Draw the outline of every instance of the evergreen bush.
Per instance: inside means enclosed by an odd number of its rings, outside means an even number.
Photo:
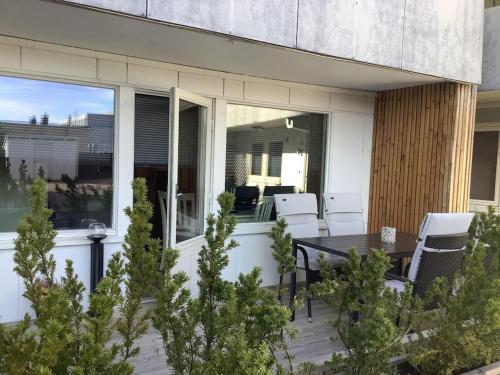
[[[354,247],[349,252],[340,274],[336,273],[332,265],[325,261],[322,253],[319,258],[321,270],[322,282],[312,286],[314,293],[325,297],[327,301],[333,308],[336,314],[331,323],[338,334],[338,338],[345,348],[344,352],[333,353],[328,366],[333,373],[341,372],[347,375],[375,375],[395,373],[396,370],[389,360],[403,351],[401,340],[409,331],[412,323],[410,318],[398,319],[404,316],[408,317],[415,308],[409,284],[401,294],[385,286],[384,273],[390,269],[390,260],[383,250],[373,250],[363,262]]]
[[[235,220],[230,213],[233,209],[234,195],[223,192],[218,198],[220,208],[217,215],[210,214],[207,219],[207,228],[205,234],[205,244],[200,252],[198,260],[198,295],[193,297],[185,285],[189,278],[184,271],[174,272],[179,255],[178,250],[168,249],[165,255],[165,271],[154,314],[154,325],[162,334],[167,361],[177,375],[198,374],[228,375],[239,374],[266,375],[274,372],[284,374],[285,370],[278,363],[278,350],[283,347],[283,331],[286,327],[291,313],[288,308],[277,303],[275,294],[268,290],[261,288],[260,269],[255,267],[249,274],[241,274],[235,283],[223,280],[222,271],[228,264],[228,252],[239,245],[229,238],[235,227]]]
[[[133,208],[125,210],[131,221],[124,246],[125,263],[120,254],[116,253],[111,256],[106,274],[89,298],[89,310],[85,313],[82,304],[85,287],[76,274],[71,260],[66,260],[65,275],[58,281],[55,277],[56,262],[51,252],[56,234],[50,219],[52,211],[46,208],[46,184],[41,178],[37,178],[31,186],[32,200],[32,211],[19,223],[14,256],[16,273],[22,278],[25,288],[24,296],[31,302],[36,318],[33,323],[28,314],[14,326],[0,325],[0,373],[17,375],[38,374],[131,374],[134,368],[128,360],[139,352],[133,345],[134,340],[141,336],[147,327],[148,315],[139,313],[138,303],[156,276],[156,264],[158,256],[158,244],[150,239],[150,226],[146,225],[153,211],[146,198],[145,181],[140,179],[134,181],[133,186],[136,203]],[[122,342],[110,343],[111,335],[116,328],[121,335]],[[123,316],[117,322],[112,316],[118,307]]]

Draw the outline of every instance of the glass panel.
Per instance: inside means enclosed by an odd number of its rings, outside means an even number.
[[[495,199],[495,188],[497,161],[498,143],[498,131],[487,131],[483,132],[477,132],[474,134],[473,157],[472,165],[471,188],[471,199],[485,200],[492,201]]]
[[[500,0],[485,0],[485,8],[489,8],[493,7],[500,6]]]
[[[201,136],[202,130],[202,126],[206,126],[206,108],[180,99],[178,159],[177,196],[177,209],[176,242],[180,242],[197,236],[203,234],[203,170],[200,168],[202,155],[200,151],[203,147]]]
[[[270,221],[275,220],[276,214],[274,207],[270,210],[265,210],[264,204],[273,204],[272,200],[262,198],[281,193],[315,193],[319,204],[322,191],[326,115],[313,113],[229,104],[227,111],[227,134],[225,186],[227,191],[233,192],[236,196],[235,209],[234,213],[239,222]],[[268,218],[258,214],[262,209],[269,213]]]
[[[38,176],[43,177],[48,183],[48,207],[55,211],[51,219],[56,229],[84,229],[94,222],[104,223],[108,227],[112,227],[112,201],[114,102],[114,90],[79,85],[0,76],[0,232],[15,231],[17,223],[30,209],[29,192],[32,181]]]
[[[141,177],[146,179],[149,200],[153,203],[153,216],[151,220],[153,238],[160,238],[164,241],[168,241],[167,233],[167,196],[169,137],[169,97],[137,94],[135,98],[134,157],[134,178]]]

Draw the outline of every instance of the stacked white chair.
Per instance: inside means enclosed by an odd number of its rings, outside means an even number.
[[[356,235],[365,233],[365,228],[363,218],[363,208],[361,195],[357,193],[323,193],[324,207],[324,218],[327,224],[330,237],[331,236]],[[346,259],[330,253],[330,261],[341,264]]]
[[[365,233],[363,218],[363,208],[361,195],[356,193],[323,193],[324,203],[324,218],[325,218],[330,236],[337,236],[363,234]]]

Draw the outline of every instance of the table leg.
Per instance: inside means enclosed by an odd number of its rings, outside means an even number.
[[[290,282],[290,296],[289,305],[291,310],[291,314],[290,321],[294,322],[295,318],[295,312],[294,305],[296,293],[296,271],[295,271],[291,273]],[[295,259],[295,266],[297,263],[297,245],[294,241],[293,243],[292,250],[292,255]]]

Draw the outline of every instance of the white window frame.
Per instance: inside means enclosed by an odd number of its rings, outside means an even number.
[[[175,230],[172,230],[172,223],[175,218],[176,212],[176,201],[175,208],[167,207],[167,216],[168,238],[169,246],[173,246],[181,250],[201,241],[204,235],[207,215],[213,212],[214,200],[212,193],[214,190],[213,168],[214,164],[214,148],[215,136],[214,123],[215,103],[214,98],[192,93],[191,91],[184,90],[174,86],[164,91],[160,90],[134,88],[133,93],[134,99],[131,105],[135,112],[135,95],[139,94],[163,97],[169,101],[169,122],[173,120],[173,103],[175,94],[180,99],[189,101],[202,106],[206,105],[210,102],[206,115],[206,128],[202,129],[202,139],[206,138],[199,156],[203,162],[203,155],[208,155],[205,161],[199,165],[204,168],[203,175],[203,203],[201,207],[203,214],[203,219],[202,234],[175,244]],[[168,158],[170,165],[173,154],[177,151],[178,144],[173,147],[173,143],[178,139],[171,135],[169,138],[169,148],[171,151]],[[172,205],[173,201],[171,188],[178,182],[171,181],[167,187],[167,204]],[[135,144],[134,133],[132,131],[132,144]],[[169,174],[169,179],[172,179],[170,174],[172,170]]]
[[[275,104],[264,103],[253,101],[229,100],[222,99],[217,101],[216,105],[221,107],[214,110],[219,113],[224,112],[224,116],[219,116],[216,126],[219,128],[223,127],[224,131],[224,141],[220,148],[220,153],[224,153],[222,160],[213,159],[220,165],[221,171],[213,178],[225,180],[226,151],[227,135],[227,105],[240,105],[282,110],[288,110],[320,114],[326,116],[324,147],[324,155],[322,159],[322,172],[323,178],[322,185],[322,192],[327,192],[333,181],[333,170],[331,164],[331,160],[333,160],[334,112],[315,108],[291,105]],[[277,221],[270,221],[268,222],[259,222],[237,223],[235,230],[233,235],[245,235],[269,233]],[[320,230],[324,230],[328,228],[324,219],[318,218],[318,223]]]
[[[477,123],[474,132],[478,132],[495,131],[499,133],[499,136],[497,148],[497,159],[495,181],[495,195],[493,201],[485,200],[473,199],[469,199],[469,210],[477,212],[486,212],[489,206],[494,206],[498,212],[500,205],[500,122],[490,122],[488,123]]]
[[[119,169],[118,160],[119,137],[118,137],[120,102],[119,98],[120,86],[116,85],[105,84],[93,81],[87,81],[40,75],[4,72],[2,71],[0,75],[14,78],[29,79],[48,82],[70,84],[97,88],[112,89],[114,92],[114,113],[113,136],[113,160],[112,164],[113,168],[112,179],[113,200],[112,205],[112,223],[106,232],[109,238],[117,236],[118,230],[118,217],[120,209],[118,199],[118,185],[117,187]],[[83,239],[88,242],[86,238],[88,232],[87,229],[57,229],[56,243],[62,240],[68,245],[80,244]],[[17,232],[0,232],[0,249],[13,247],[13,241],[17,236]]]
[[[210,192],[213,188],[212,181],[212,166],[213,122],[213,100],[174,86],[170,91],[170,100],[169,104],[170,118],[169,156],[168,157],[170,168],[168,175],[168,195],[169,201],[167,206],[168,224],[169,247],[188,245],[201,241],[204,236],[206,223],[206,219],[211,210],[211,199]],[[197,205],[203,216],[201,222],[200,234],[187,240],[177,242],[176,237],[177,196],[178,168],[179,136],[179,104],[180,100],[188,101],[201,107],[205,108],[205,127],[201,127],[199,136],[201,141],[198,158],[198,174],[197,181],[203,183],[202,189],[200,194],[203,198],[202,202],[198,201]]]

